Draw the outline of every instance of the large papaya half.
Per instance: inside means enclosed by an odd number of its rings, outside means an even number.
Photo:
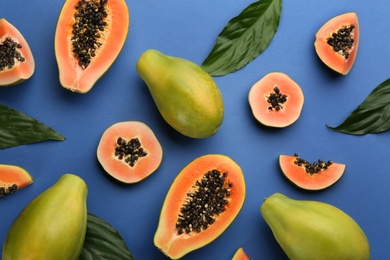
[[[178,259],[190,252],[208,244],[222,234],[233,221],[240,211],[244,202],[246,192],[246,188],[243,174],[241,168],[230,158],[224,155],[214,154],[209,154],[197,158],[182,169],[173,182],[167,194],[163,204],[157,230],[154,237],[154,245],[169,257],[173,259]]]
[[[281,72],[272,72],[267,74],[254,84],[251,88],[248,95],[248,101],[254,117],[257,121],[266,126],[280,128],[286,127],[294,123],[300,116],[304,102],[304,96],[302,90],[298,84],[286,74]]]
[[[21,167],[14,165],[0,164],[0,198],[2,197],[13,193],[33,183],[33,179],[29,173],[24,169]]]
[[[163,151],[160,143],[151,128],[142,122],[136,121],[125,121],[116,123],[112,125],[104,131],[97,148],[97,156],[98,160],[106,172],[113,177],[118,180],[125,183],[135,183],[144,179],[157,170],[161,163],[163,155]]]
[[[349,73],[355,61],[357,55],[359,43],[359,37],[360,35],[358,17],[355,12],[349,12],[334,17],[326,22],[317,32],[315,36],[315,40],[314,44],[316,52],[321,60],[331,69],[341,74],[345,75]]]
[[[18,29],[6,20],[7,19],[2,18],[0,20],[0,86],[5,86],[14,85],[22,82],[28,79],[33,75],[35,68],[35,63],[33,55],[29,46],[26,40]]]
[[[57,182],[39,195],[26,206],[15,220],[7,234],[3,245],[2,260],[27,259],[62,259],[77,260],[83,247],[86,232],[87,218],[87,208],[86,204],[87,194],[87,187],[85,182],[78,176],[71,174],[65,174],[59,178]]]
[[[341,163],[332,162],[331,160],[325,161],[320,159],[312,163],[300,157],[296,154],[292,155],[279,155],[279,162],[280,168],[285,177],[289,180],[294,184],[299,187],[306,190],[321,190],[327,188],[337,182],[343,175],[346,169],[346,165]]]
[[[140,76],[145,82],[149,89],[153,99],[161,115],[168,124],[183,135],[194,138],[205,138],[214,135],[219,129],[222,123],[224,115],[224,105],[221,93],[217,85],[211,76],[198,65],[186,59],[166,55],[156,50],[151,49],[144,52],[137,61],[136,68]]]
[[[55,34],[55,51],[59,72],[59,79],[62,86],[74,92],[85,93],[89,91],[103,74],[108,70],[119,54],[123,46],[126,39],[130,22],[128,8],[124,0],[66,0],[59,16]]]

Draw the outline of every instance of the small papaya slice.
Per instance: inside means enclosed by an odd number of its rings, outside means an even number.
[[[344,75],[348,74],[353,66],[357,55],[359,43],[359,38],[360,34],[358,17],[355,12],[349,12],[334,17],[326,22],[316,33],[314,45],[317,54],[324,64],[333,70]]]
[[[243,249],[242,247],[241,247],[237,249],[232,259],[233,260],[250,260],[250,259]]]
[[[158,226],[154,238],[154,244],[158,248],[166,255],[172,259],[178,259],[190,252],[206,245],[211,242],[224,232],[233,221],[240,211],[243,205],[245,199],[246,189],[244,178],[242,171],[238,164],[229,157],[218,154],[208,154],[197,158],[184,167],[174,180],[166,196],[161,212]]]
[[[160,143],[151,128],[142,122],[136,121],[125,121],[116,123],[112,125],[104,131],[97,148],[97,158],[101,165],[107,173],[119,181],[126,183],[135,183],[144,179],[157,170],[161,163],[163,155],[163,151]]]
[[[119,54],[125,42],[130,24],[129,11],[125,0],[103,0],[99,1],[93,0],[89,1],[85,0],[66,0],[59,16],[55,34],[55,53],[58,65],[60,82],[63,87],[71,91],[81,93],[86,93],[91,90],[94,85],[103,74],[108,70]]]
[[[324,161],[320,159],[317,162],[311,163],[301,158],[296,154],[292,156],[286,155],[279,155],[279,164],[282,172],[287,179],[297,186],[303,189],[310,190],[321,190],[327,188],[337,182],[343,175],[346,169],[346,165],[341,163],[337,163],[330,161]]]
[[[19,30],[4,18],[0,18],[0,86],[8,86],[18,84],[30,78],[33,74],[35,70],[35,61],[31,50],[26,40]]]
[[[0,198],[13,193],[33,183],[33,179],[31,175],[23,168],[15,165],[1,164],[0,165]]]
[[[304,96],[302,90],[298,84],[286,74],[281,72],[270,72],[254,84],[249,91],[248,99],[254,117],[262,124],[269,127],[282,128],[286,127],[294,123],[300,116],[304,102]]]

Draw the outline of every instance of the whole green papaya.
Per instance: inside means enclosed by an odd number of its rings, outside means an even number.
[[[87,192],[87,186],[83,179],[73,174],[65,174],[52,186],[43,192],[30,202],[23,210],[16,219],[9,230],[4,242],[2,256],[2,260],[16,260],[20,259],[39,260],[46,259],[67,260],[78,259],[82,249],[85,237],[87,220],[87,208],[86,204]]]
[[[370,259],[370,249],[368,240],[365,234],[358,224],[346,213],[334,206],[323,202],[304,200],[294,200],[280,193],[276,193],[265,199],[260,208],[261,214],[271,229],[277,241],[288,257],[293,260],[296,259],[338,260],[336,259],[345,260],[349,259],[354,260],[359,260]]]
[[[198,65],[188,60],[176,57],[169,56],[155,50],[151,49],[146,51],[142,54],[137,62],[136,67],[137,71],[148,87],[154,101],[160,113],[166,122],[176,130],[186,136],[194,138],[206,138],[216,133],[219,129],[222,123],[224,116],[224,105],[222,96],[218,87],[212,77]]]

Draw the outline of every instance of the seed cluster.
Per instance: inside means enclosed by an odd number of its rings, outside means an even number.
[[[318,173],[319,171],[327,169],[332,163],[330,160],[326,162],[320,159],[316,162],[311,163],[299,157],[298,154],[294,154],[295,160],[294,159],[294,164],[298,166],[304,166],[307,173],[312,174]]]
[[[226,206],[228,203],[228,199],[233,184],[226,180],[227,174],[214,169],[205,173],[200,181],[197,180],[193,187],[193,191],[188,192],[185,203],[180,210],[176,226],[177,231],[179,235],[185,233],[187,234],[193,231],[198,233],[206,229],[215,222],[215,217],[225,211]]]
[[[5,69],[9,69],[13,68],[16,63],[19,62],[23,62],[26,60],[18,50],[22,48],[21,44],[16,42],[9,37],[6,37],[4,41],[0,44],[0,71],[4,71]]]
[[[346,26],[340,29],[336,32],[332,34],[332,37],[328,38],[327,43],[332,47],[334,52],[337,52],[341,54],[346,59],[350,58],[349,57],[349,50],[351,49],[354,42],[353,35],[353,29],[356,27],[353,25],[349,25],[351,26]]]
[[[12,186],[4,187],[0,187],[0,197],[2,197],[15,192],[18,190],[18,186],[15,184],[10,185]]]
[[[86,68],[90,63],[92,58],[96,56],[96,51],[102,44],[99,40],[102,36],[101,34],[104,30],[107,24],[104,20],[107,17],[106,6],[108,0],[80,0],[78,4],[75,7],[76,12],[74,16],[75,21],[72,32],[73,36],[71,38],[74,56],[79,60],[79,64],[82,68]]]
[[[267,102],[271,105],[267,108],[271,111],[274,109],[278,111],[284,107],[281,105],[287,101],[287,96],[286,94],[282,94],[277,86],[276,86],[273,88],[274,92],[270,94],[267,98]]]
[[[120,160],[124,160],[129,166],[134,167],[139,158],[144,157],[148,154],[147,153],[141,146],[141,144],[138,138],[132,138],[131,140],[127,141],[120,137],[119,137],[116,142],[115,155]]]

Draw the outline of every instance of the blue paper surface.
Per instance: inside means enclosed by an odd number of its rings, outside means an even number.
[[[4,241],[6,234],[15,218],[32,199],[52,185],[65,173],[73,173],[83,178],[88,186],[88,210],[111,224],[123,237],[136,259],[167,259],[153,244],[153,237],[157,227],[160,210],[166,194],[172,182],[181,169],[194,159],[204,154],[217,153],[228,155],[240,165],[244,173],[247,186],[247,196],[241,212],[225,232],[209,245],[186,255],[184,259],[230,259],[238,247],[243,247],[250,258],[257,259],[286,259],[285,255],[260,214],[259,208],[264,198],[278,191],[295,199],[308,199],[326,202],[339,207],[355,219],[365,232],[370,242],[373,259],[386,259],[390,253],[388,244],[390,204],[388,202],[390,177],[389,150],[390,132],[361,136],[346,135],[329,130],[325,125],[335,126],[341,123],[365,98],[374,88],[390,76],[389,66],[390,54],[388,29],[390,6],[386,0],[368,1],[345,0],[309,1],[300,0],[284,1],[278,31],[268,48],[252,62],[240,70],[228,75],[214,78],[222,93],[225,105],[225,119],[218,133],[208,139],[193,139],[180,135],[162,119],[145,84],[134,69],[137,59],[146,49],[154,49],[201,64],[213,47],[216,38],[229,20],[239,13],[253,1],[229,1],[224,0],[191,1],[157,0],[127,1],[130,13],[130,28],[124,47],[115,62],[89,93],[84,95],[71,92],[61,87],[58,78],[58,71],[54,50],[54,36],[57,20],[64,2],[57,0],[0,0],[0,14],[21,31],[28,42],[35,58],[36,70],[32,78],[22,84],[10,87],[0,88],[0,103],[18,110],[48,125],[66,137],[64,142],[50,141],[0,150],[0,163],[23,166],[34,177],[34,184],[12,195],[0,199],[0,246]],[[164,156],[160,168],[148,178],[134,185],[120,184],[103,171],[96,157],[96,149],[103,131],[114,123],[128,120],[142,121],[152,128],[164,149]],[[248,93],[252,85],[266,74],[275,71],[285,72],[300,85],[306,98],[301,116],[293,125],[283,129],[262,127],[253,117],[248,102]],[[349,11],[357,12],[360,24],[360,44],[356,61],[349,74],[343,77],[332,71],[321,62],[314,50],[314,34],[330,18]],[[321,159],[347,164],[345,175],[333,186],[320,192],[307,192],[296,187],[285,179],[278,166],[278,155],[296,153],[308,161]]]

